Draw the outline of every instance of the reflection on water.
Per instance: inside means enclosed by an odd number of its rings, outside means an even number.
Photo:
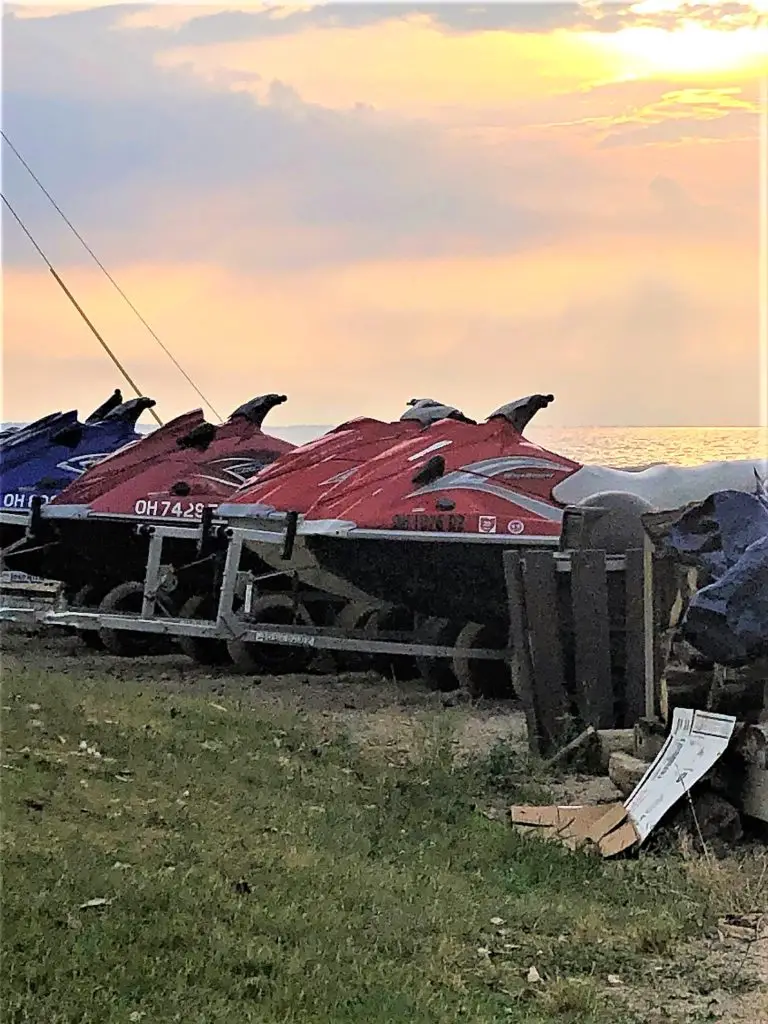
[[[653,427],[592,427],[556,428],[537,426],[533,423],[526,432],[530,439],[551,451],[570,457],[579,462],[626,467],[661,462],[683,465],[692,465],[715,460],[768,459],[768,431],[764,428],[674,427],[657,428]]]
[[[569,457],[579,462],[622,467],[642,466],[659,461],[681,465],[693,465],[714,460],[768,459],[768,430],[757,428],[679,427],[656,428],[652,427],[583,427],[561,428],[538,426],[534,422],[525,433],[527,437],[550,451]],[[331,428],[321,426],[297,426],[272,429],[268,432],[297,444],[305,443]]]

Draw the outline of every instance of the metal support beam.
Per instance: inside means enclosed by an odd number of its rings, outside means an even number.
[[[153,532],[150,537],[144,585],[144,590],[141,613],[142,618],[146,619],[154,616],[157,593],[160,585],[160,570],[164,537],[161,533]]]

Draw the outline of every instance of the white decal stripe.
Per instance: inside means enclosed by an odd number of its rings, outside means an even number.
[[[559,546],[559,535],[553,536],[533,534],[518,535],[438,532],[366,528],[357,528],[354,522],[342,520],[305,520],[298,528],[299,535],[307,538],[310,546],[314,537],[336,539],[344,541],[349,539],[392,540],[407,542],[436,542],[458,544],[496,544],[509,547],[535,547],[540,546],[551,548]]]
[[[191,476],[191,480],[206,480],[223,486],[232,487],[235,482],[242,484],[246,482],[246,478],[238,477],[236,482],[231,478],[228,479],[207,474],[198,473]]]
[[[339,473],[321,482],[318,486],[334,485],[344,481],[359,471],[361,467],[357,466],[347,470],[339,472]]]
[[[98,464],[106,459],[112,453],[92,453],[65,460],[57,464],[56,468],[64,471],[80,475],[93,466]]]
[[[519,456],[505,456],[480,461],[476,463],[467,464],[456,471],[469,473],[481,476],[496,476],[508,471],[513,471],[517,469],[548,469],[559,471],[569,472],[571,467],[550,459],[541,457]]]
[[[453,444],[453,440],[442,440],[408,457],[408,461],[412,462],[428,454]]]
[[[517,507],[523,508],[551,522],[561,522],[563,517],[562,510],[551,505],[544,501],[534,499],[508,489],[479,480],[464,480],[449,482],[444,478],[446,482],[441,486],[430,485],[426,488],[413,492],[407,497],[412,498],[422,495],[428,489],[433,493],[452,490],[465,490],[488,494],[499,498]]]

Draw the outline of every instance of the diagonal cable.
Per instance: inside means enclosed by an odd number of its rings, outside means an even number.
[[[26,236],[42,259],[57,282],[117,368],[134,391],[138,397],[144,397],[141,391],[86,314],[53,266],[22,220],[4,194],[0,193],[0,197]],[[149,411],[160,427],[164,424],[154,409],[150,407]]]
[[[60,216],[110,282],[150,334],[204,403],[210,408],[220,422],[224,419],[183,368],[173,354],[165,345],[116,281],[69,219],[12,142],[5,131],[0,128],[0,135]]]

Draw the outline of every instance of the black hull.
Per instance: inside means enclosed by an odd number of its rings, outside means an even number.
[[[144,580],[149,549],[149,538],[136,532],[137,521],[105,520],[60,520],[45,525],[43,534],[7,556],[5,568],[62,582],[71,595],[87,586],[93,586],[105,593],[122,582]],[[213,589],[217,566],[212,558],[201,561],[198,552],[199,530],[195,524],[189,528],[189,537],[164,538],[162,562],[182,571],[180,580],[186,593],[201,592]],[[255,571],[266,571],[267,567],[261,563],[244,566]],[[250,563],[256,563],[255,557],[250,555]]]
[[[4,522],[0,523],[0,550],[4,550],[24,537],[26,530],[28,516],[23,516],[18,523]]]
[[[376,599],[406,605],[416,612],[429,617],[442,617],[464,622],[504,622],[507,618],[507,603],[503,564],[504,545],[496,543],[469,543],[438,541],[406,541],[397,539],[351,539],[305,535],[305,543],[324,568],[346,579]]]

